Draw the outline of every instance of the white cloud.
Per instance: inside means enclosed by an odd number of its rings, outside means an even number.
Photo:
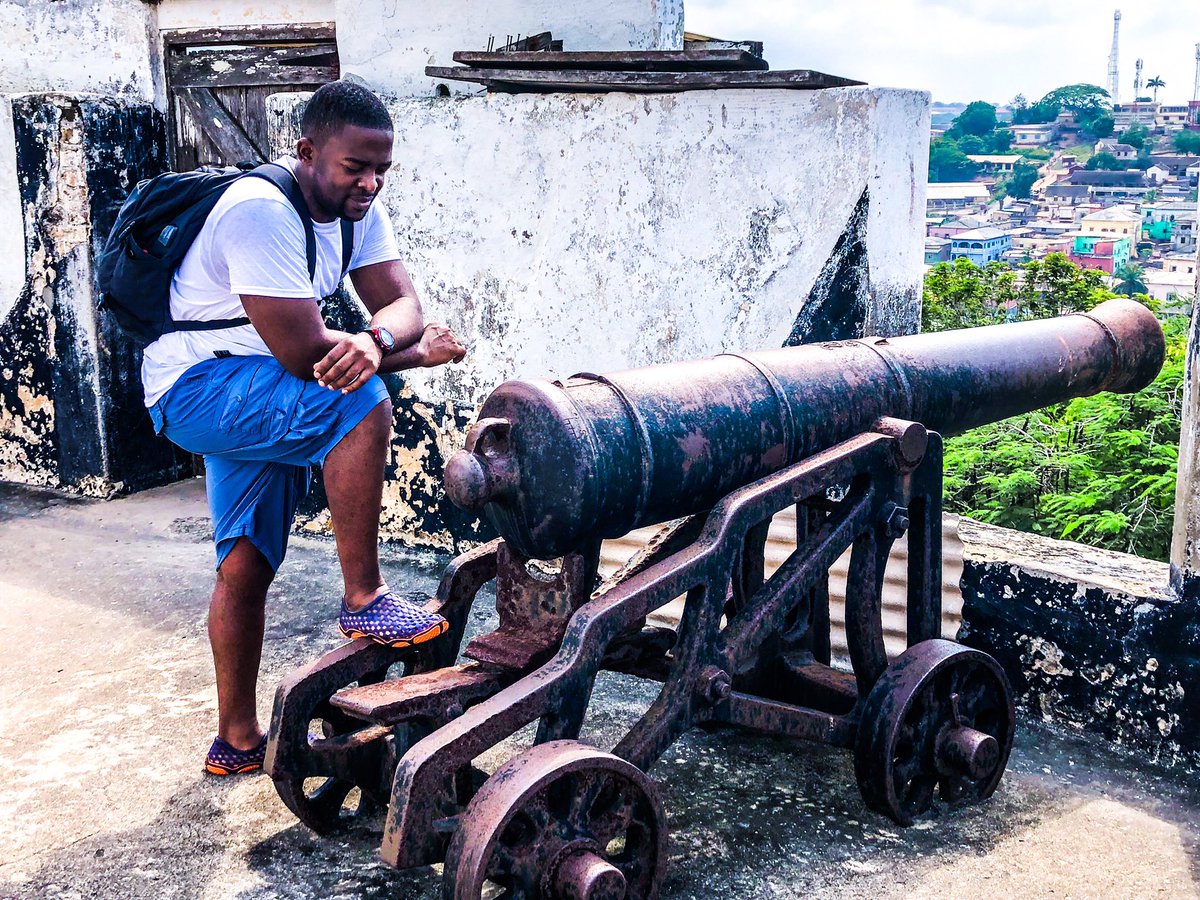
[[[882,85],[930,90],[938,101],[983,99],[1001,103],[1022,92],[1033,100],[1055,87],[1076,82],[1106,83],[1114,7],[1076,0],[845,0],[835,3],[790,0],[685,0],[687,29],[728,39],[762,40],[772,68],[810,68]],[[1131,100],[1135,58],[1145,59],[1144,78],[1160,75],[1167,84],[1159,99],[1180,104],[1192,98],[1196,43],[1200,41],[1200,1],[1188,0],[1175,4],[1124,3],[1120,55],[1121,99]]]

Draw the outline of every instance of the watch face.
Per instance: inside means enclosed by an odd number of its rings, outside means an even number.
[[[387,328],[379,327],[377,329],[377,333],[381,342],[384,346],[386,352],[391,352],[395,346],[395,339]]]

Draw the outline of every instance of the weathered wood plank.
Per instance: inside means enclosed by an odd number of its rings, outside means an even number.
[[[225,87],[260,85],[292,85],[300,83],[324,83],[338,79],[340,70],[336,47],[332,44],[318,44],[301,47],[277,47],[267,46],[204,50],[170,54],[167,60],[168,78],[172,88]]]
[[[324,41],[334,41],[336,36],[335,24],[331,22],[297,23],[281,25],[226,26],[210,28],[176,29],[162,31],[161,36],[166,46],[194,46],[210,44],[265,43],[282,43]]]
[[[256,147],[236,120],[227,113],[210,91],[202,88],[182,88],[176,91],[181,107],[194,122],[199,130],[215,145],[221,154],[223,163],[230,165],[245,161],[265,162],[263,153]]]
[[[714,72],[625,72],[578,70],[515,70],[428,66],[424,72],[431,78],[459,80],[484,84],[492,91],[511,92],[543,92],[554,91],[607,92],[611,91],[644,93],[723,89],[820,89],[859,85],[863,82],[806,70]]]
[[[717,50],[650,51],[503,52],[459,51],[453,54],[453,61],[482,68],[534,70],[552,69],[565,70],[641,71],[689,72],[694,71],[765,70],[769,68],[766,62],[741,49],[721,49]]]

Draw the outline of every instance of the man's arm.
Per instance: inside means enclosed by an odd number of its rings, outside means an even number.
[[[423,322],[423,311],[410,277],[402,262],[394,260],[354,269],[349,274],[356,291],[371,315],[370,326],[386,328],[396,341],[396,348],[384,358],[379,368],[379,372],[392,372],[421,367],[430,367],[461,360],[466,351],[451,330],[439,324]]]
[[[323,386],[349,392],[360,386],[378,369],[382,354],[368,334],[353,335],[325,327],[316,301],[243,294],[241,300],[247,315],[272,354],[291,374],[304,380],[318,380]],[[317,369],[332,355],[336,355],[336,365],[327,365],[322,372]]]

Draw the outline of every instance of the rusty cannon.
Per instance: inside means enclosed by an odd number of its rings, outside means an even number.
[[[276,696],[266,767],[287,807],[319,833],[333,829],[355,809],[387,807],[382,858],[400,868],[443,862],[445,897],[586,898],[653,898],[664,874],[666,829],[660,793],[645,771],[689,728],[737,727],[844,747],[851,751],[864,804],[904,826],[941,801],[975,803],[993,794],[1006,768],[1016,724],[1010,686],[994,659],[940,635],[942,436],[1078,396],[1144,388],[1162,367],[1164,340],[1155,316],[1136,303],[1115,299],[1086,314],[939,334],[843,341],[566,379],[505,382],[487,398],[462,450],[446,465],[445,490],[454,503],[485,515],[501,537],[453,559],[428,603],[451,622],[448,637],[400,651],[359,641],[345,644],[285,679]],[[662,685],[648,709],[613,748],[598,749],[578,740],[597,675],[607,669]],[[882,578],[891,545],[908,535],[906,651],[888,660],[881,625]],[[599,583],[600,542],[653,523],[664,527],[625,567]],[[829,569],[849,549],[845,612],[848,665],[830,652]],[[795,550],[770,574],[763,552],[771,518],[795,507]],[[494,581],[499,627],[460,648],[472,603]],[[489,774],[474,764],[520,733],[533,736]],[[647,624],[653,612],[684,597],[677,626]]]

